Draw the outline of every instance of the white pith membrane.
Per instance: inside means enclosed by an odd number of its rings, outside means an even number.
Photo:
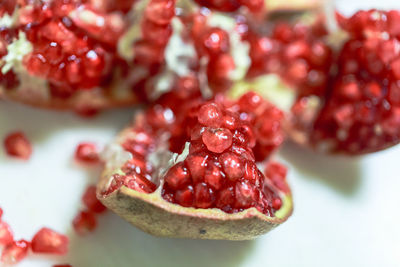
[[[10,95],[11,99],[29,103],[35,105],[37,104],[46,106],[52,103],[53,99],[50,93],[50,88],[47,80],[30,74],[25,67],[23,60],[30,55],[33,50],[33,44],[28,41],[24,32],[19,30],[17,36],[7,47],[7,54],[0,59],[0,71],[4,74],[11,70],[15,73],[19,82],[18,86],[9,90],[0,85],[0,95]],[[67,100],[59,100],[62,102],[66,102],[70,100],[71,104],[66,104],[66,108],[74,108],[78,110],[85,107],[101,108],[114,105],[110,102],[130,103],[136,101],[131,91],[131,81],[135,80],[136,76],[140,75],[141,71],[131,70],[127,77],[121,78],[121,70],[116,67],[113,71],[111,83],[105,87],[95,87],[83,90],[79,89]],[[73,10],[69,15],[70,18],[78,18],[89,24],[100,26],[105,23],[95,13],[89,10],[81,9]],[[11,16],[6,13],[0,18],[0,27],[13,28],[17,26],[21,9],[17,7]],[[120,38],[118,45],[127,48],[126,39]],[[29,4],[21,8],[28,10],[33,8],[33,4]],[[134,5],[130,13],[135,13],[135,7],[141,5]],[[139,3],[148,2],[148,0],[139,2]],[[103,90],[107,90],[106,94]]]

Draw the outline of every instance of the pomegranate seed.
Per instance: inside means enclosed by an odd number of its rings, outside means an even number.
[[[225,172],[230,180],[234,181],[244,176],[244,165],[239,156],[231,152],[226,152],[220,156],[220,162]]]
[[[206,50],[211,56],[229,52],[230,45],[229,41],[229,37],[228,33],[221,29],[217,28],[211,28],[205,35],[203,38],[203,44]]]
[[[243,180],[245,181],[240,181],[236,183],[235,189],[236,203],[235,205],[239,208],[247,208],[254,205],[258,200],[258,193],[256,187],[249,183],[249,181]]]
[[[185,188],[180,190],[177,190],[175,194],[175,202],[184,207],[189,207],[193,205],[194,195],[194,191],[192,186],[190,185]]]
[[[273,161],[268,163],[265,170],[266,176],[266,177],[273,178],[271,177],[276,177],[284,181],[287,175],[287,167],[286,167],[280,163],[276,162]]]
[[[210,103],[212,104],[207,104],[202,106],[199,111],[198,119],[200,123],[204,124],[205,126],[214,127],[218,127],[222,124],[221,117],[222,117],[220,109],[216,104]]]
[[[89,210],[95,213],[101,213],[105,211],[106,209],[106,207],[97,199],[96,194],[96,186],[88,186],[86,190],[82,197],[82,200],[85,205],[88,209]]]
[[[131,189],[141,192],[146,193],[151,193],[155,191],[157,187],[154,183],[150,181],[145,177],[139,174],[131,174],[133,175],[128,175],[124,180],[124,185]]]
[[[243,111],[249,112],[253,112],[257,110],[264,102],[261,96],[254,92],[249,92],[245,94],[238,100],[238,103],[240,107]]]
[[[0,222],[3,214],[3,211],[1,207],[0,210]]]
[[[80,143],[76,149],[75,154],[75,159],[80,162],[87,163],[98,163],[99,161],[98,149],[96,145],[94,143],[90,143],[84,142],[86,143]]]
[[[69,239],[64,235],[58,233],[48,228],[43,228],[37,232],[34,236],[32,240],[32,251],[35,253],[39,253],[58,254],[62,255],[67,253],[68,249]]]
[[[208,208],[212,206],[214,201],[215,201],[215,195],[214,191],[206,184],[204,183],[197,183],[194,189],[194,193],[195,197],[194,202],[195,207],[200,208]]]
[[[212,152],[219,153],[221,153],[231,146],[232,142],[232,133],[227,129],[221,129],[207,128],[202,135],[202,139],[208,150]]]
[[[196,183],[201,182],[204,176],[205,172],[205,168],[207,165],[208,155],[207,155],[203,153],[200,153],[196,154],[192,154],[187,157],[186,162],[194,183]]]
[[[32,153],[32,148],[30,143],[26,136],[21,132],[13,132],[6,136],[4,140],[4,146],[6,151],[8,155],[25,160],[29,159]]]
[[[151,169],[146,163],[144,158],[140,155],[133,155],[133,158],[124,164],[124,165],[121,169],[124,173],[128,175],[131,174],[136,173],[138,174],[145,173]]]
[[[175,14],[175,0],[151,0],[148,5],[146,9],[145,14],[146,18],[150,20],[154,23],[162,25],[168,24]]]
[[[0,245],[6,245],[13,241],[13,234],[9,225],[5,222],[0,220]]]
[[[235,202],[235,197],[234,188],[232,187],[228,187],[219,192],[216,202],[216,207],[217,207],[225,211],[226,212],[231,212]]]
[[[272,203],[272,207],[276,210],[279,210],[281,208],[282,204],[282,203],[281,199],[277,198],[275,198]]]
[[[191,181],[189,173],[183,162],[180,162],[169,169],[164,179],[166,184],[173,189],[177,190],[190,183]]]
[[[97,226],[97,221],[95,216],[94,213],[86,211],[82,211],[78,213],[78,214],[74,219],[72,223],[75,230],[77,234],[82,236],[94,231]]]
[[[217,190],[221,188],[223,185],[225,177],[224,178],[225,175],[221,170],[216,164],[210,164],[206,169],[204,178],[204,182],[211,186],[213,188]]]
[[[30,245],[31,244],[27,241],[23,240],[18,240],[20,241],[14,241],[6,246],[4,248],[1,255],[1,262],[12,265],[13,264],[15,264],[19,262],[27,256]]]

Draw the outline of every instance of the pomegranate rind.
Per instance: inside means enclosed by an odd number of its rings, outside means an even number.
[[[119,173],[119,166],[107,163],[97,186],[97,197],[105,206],[135,226],[144,231],[155,236],[179,238],[198,239],[239,240],[250,240],[267,233],[274,228],[286,221],[293,211],[293,205],[291,193],[287,193],[279,192],[282,202],[282,207],[276,212],[274,217],[267,216],[259,211],[255,208],[250,208],[238,213],[230,214],[226,213],[219,209],[199,209],[188,207],[184,207],[164,200],[161,195],[162,183],[155,192],[148,194],[137,191],[124,186],[107,195],[103,194],[109,186],[110,179],[113,174]],[[133,133],[128,129],[122,131],[117,138],[117,143],[121,143],[127,136]]]
[[[276,213],[276,217],[269,217],[261,213],[255,208],[251,208],[239,213],[233,214],[229,214],[217,209],[204,209],[186,208],[166,201],[162,199],[160,189],[151,194],[145,194],[128,188],[124,186],[116,191],[105,197],[99,195],[98,197],[103,204],[120,216],[135,226],[144,231],[155,236],[180,238],[201,239],[236,240],[250,240],[255,238],[268,232],[285,221],[292,214],[292,199],[290,195],[286,195],[283,199],[283,207]]]

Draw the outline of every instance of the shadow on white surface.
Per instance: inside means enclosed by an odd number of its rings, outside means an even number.
[[[37,143],[43,143],[49,140],[51,137],[64,132],[88,131],[92,131],[95,139],[98,132],[104,130],[108,131],[112,129],[114,135],[130,122],[136,109],[134,108],[125,108],[110,110],[102,112],[91,118],[84,118],[72,112],[65,111],[45,110],[29,107],[14,103],[0,102],[0,109],[7,112],[0,115],[0,125],[5,125],[12,131],[21,130],[27,134],[28,138],[33,140]]]
[[[172,239],[155,237],[143,232],[132,226],[110,211],[101,217],[99,222],[99,226],[95,233],[82,238],[70,233],[71,240],[69,257],[65,260],[74,266],[97,267],[111,267],[116,266],[120,267],[141,266],[161,266],[165,267],[172,266],[217,266],[226,267],[241,266],[254,245],[253,241],[232,242],[226,241],[194,240]]]
[[[344,195],[350,197],[356,193],[361,183],[362,177],[360,162],[360,157],[351,157],[326,155],[313,152],[288,141],[282,148],[279,153],[281,157],[290,163],[290,165],[297,169],[301,176],[321,182],[331,187],[335,190]]]

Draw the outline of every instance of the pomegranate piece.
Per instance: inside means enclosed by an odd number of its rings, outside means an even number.
[[[248,78],[255,78],[268,73],[278,74],[284,82],[292,88],[295,100],[288,114],[289,133],[296,142],[310,146],[321,151],[331,153],[362,154],[381,150],[400,142],[398,127],[398,107],[397,96],[399,76],[397,72],[400,53],[398,49],[399,38],[392,24],[399,17],[399,12],[371,10],[358,12],[348,19],[338,15],[339,23],[343,29],[349,32],[349,39],[345,40],[341,48],[335,48],[327,41],[329,36],[319,18],[311,26],[298,22],[293,24],[287,23],[277,23],[269,35],[262,35],[251,27],[244,37],[250,44],[250,56],[252,61],[248,74]],[[265,134],[258,134],[265,137],[274,125],[265,125],[258,129]],[[259,157],[257,149],[254,156]]]
[[[202,237],[204,230],[190,226],[191,230],[175,230],[184,221],[193,220],[205,225],[211,224],[205,231],[213,231],[212,224],[222,218],[227,221],[232,214],[245,217],[250,208],[263,218],[280,221],[276,214],[284,205],[288,205],[286,196],[291,194],[282,190],[264,176],[257,166],[257,161],[264,161],[280,143],[269,140],[283,135],[280,126],[281,113],[275,117],[274,107],[260,96],[254,93],[246,94],[237,101],[231,101],[220,95],[209,101],[191,97],[183,98],[177,88],[138,115],[134,124],[123,132],[118,140],[120,147],[125,152],[119,152],[120,159],[116,162],[112,158],[107,166],[115,166],[105,171],[105,175],[98,186],[102,194],[99,200],[116,212],[148,232],[165,236],[175,236],[205,238],[223,238],[213,232]],[[261,137],[272,121],[276,121],[274,130]],[[257,160],[253,152],[257,147],[263,157]],[[153,216],[164,219],[151,223]],[[261,224],[269,220],[260,219]],[[224,234],[225,239],[233,239]],[[250,101],[254,106],[246,105]],[[172,105],[178,102],[182,105]],[[142,210],[136,214],[136,209]]]
[[[330,96],[315,122],[311,138],[312,142],[325,144],[332,152],[342,152],[350,154],[362,154],[381,150],[400,142],[399,134],[398,103],[393,97],[399,89],[396,85],[400,80],[397,74],[396,60],[400,57],[400,52],[395,47],[400,44],[398,36],[393,35],[386,19],[388,12],[371,10],[369,11],[360,11],[345,21],[338,20],[344,29],[349,31],[352,36],[343,46],[339,53],[337,63],[338,73],[332,78],[333,82],[329,92]],[[381,34],[387,34],[388,38],[383,38]],[[400,19],[400,12],[396,14]]]
[[[98,148],[95,143],[83,142],[85,143],[80,143],[77,147],[75,153],[75,159],[80,162],[93,164],[94,163],[98,163],[99,161],[99,153]]]
[[[63,255],[67,253],[68,249],[69,240],[67,236],[58,233],[48,228],[42,228],[35,234],[31,242],[32,250],[35,253],[58,254]]]
[[[82,201],[87,208],[89,210],[95,213],[101,213],[105,211],[106,209],[106,207],[97,199],[96,194],[96,187],[94,186],[88,186],[86,190],[82,197]]]
[[[7,245],[13,241],[13,234],[9,225],[5,222],[0,220],[0,245]]]
[[[138,1],[55,1],[23,1],[19,3],[15,21],[11,28],[0,28],[0,58],[12,56],[6,51],[9,44],[15,48],[22,45],[26,46],[25,54],[7,63],[7,71],[0,73],[0,89],[5,98],[40,107],[59,109],[72,109],[79,112],[83,110],[99,110],[116,106],[134,104],[142,95],[151,94],[155,88],[147,90],[138,89],[137,83],[142,83],[146,87],[153,87],[153,79],[165,69],[164,51],[172,34],[171,20],[175,17],[175,0],[152,0],[143,4]],[[15,1],[10,1],[14,4],[3,3],[0,9],[0,16],[13,10],[15,6]],[[28,85],[24,83],[27,71],[30,75],[29,79],[36,81]],[[133,36],[128,32],[137,23],[140,31],[135,31]],[[20,64],[25,70],[14,73]],[[135,19],[131,19],[127,14],[130,10]],[[127,77],[139,77],[139,82],[135,79],[127,79]]]
[[[7,135],[4,140],[4,147],[8,155],[14,157],[24,160],[28,160],[30,157],[32,153],[32,149],[31,145],[29,141],[23,132],[17,131],[18,132],[13,132]]]
[[[77,215],[73,220],[72,224],[77,234],[83,236],[89,233],[94,231],[97,226],[97,220],[94,213],[93,213],[89,211],[82,211],[77,214]]]
[[[19,262],[27,256],[29,250],[30,244],[28,241],[22,240],[18,240],[20,241],[14,241],[6,246],[4,248],[1,255],[1,262],[5,264],[11,264],[9,265],[15,264]]]

